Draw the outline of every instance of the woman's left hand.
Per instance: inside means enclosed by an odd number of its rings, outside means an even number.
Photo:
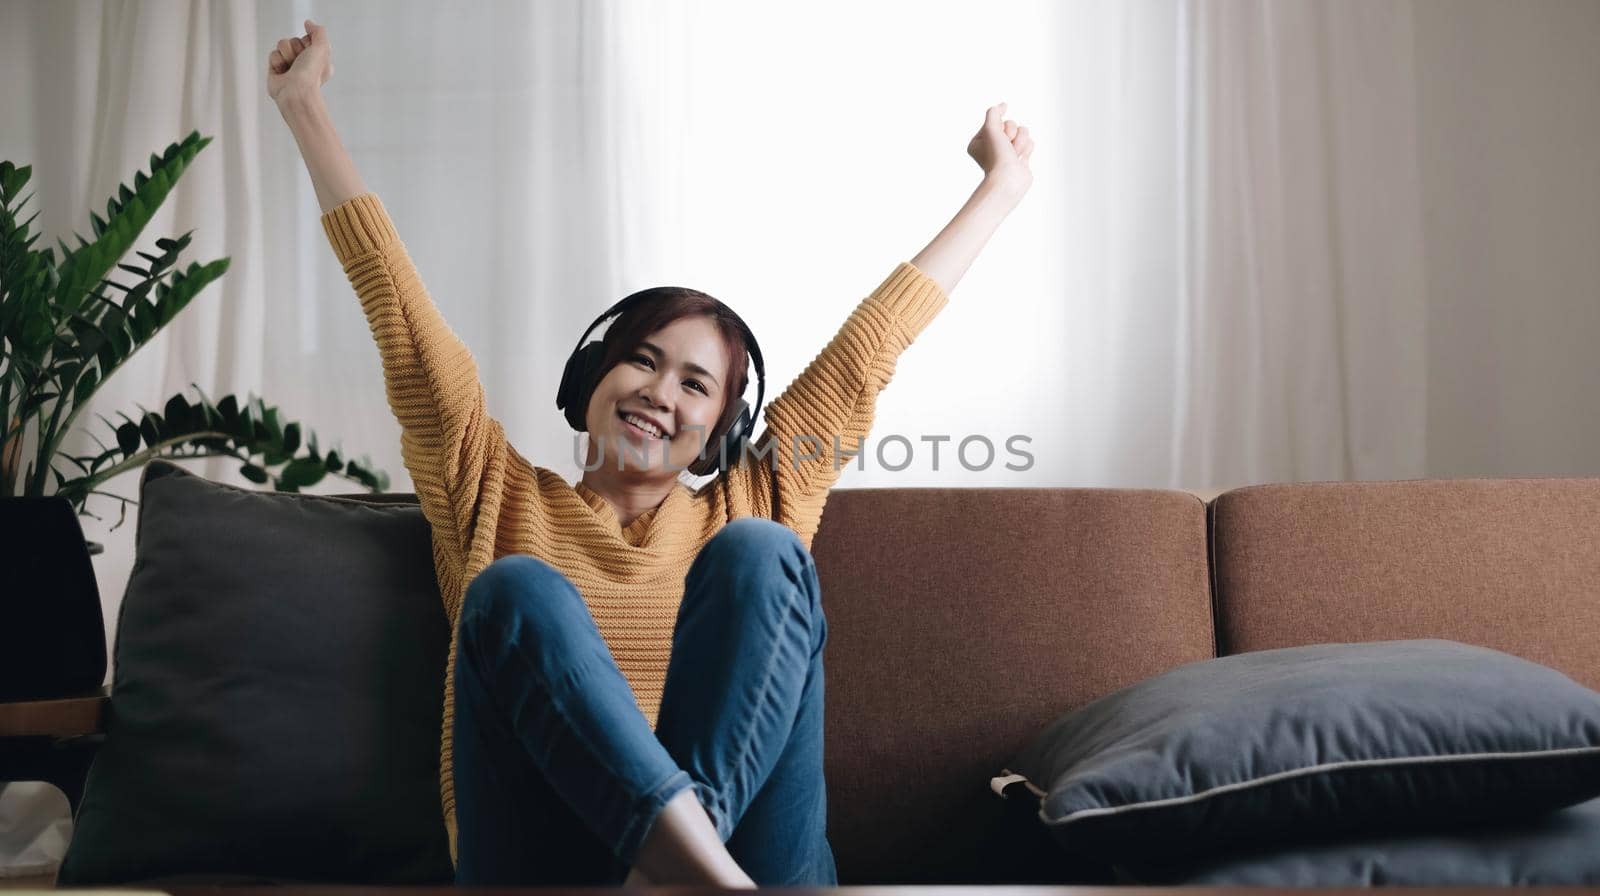
[[[984,179],[1019,201],[1033,182],[1029,161],[1035,143],[1024,126],[1019,126],[1015,121],[1004,119],[1007,103],[1001,103],[988,109],[982,126],[968,144],[967,152],[980,166],[984,173]]]

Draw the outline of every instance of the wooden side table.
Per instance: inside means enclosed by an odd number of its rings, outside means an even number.
[[[46,700],[10,702],[0,702],[0,781],[43,781],[58,787],[66,796],[75,818],[77,813],[90,763],[105,735],[105,719],[110,702],[108,685],[90,694]]]

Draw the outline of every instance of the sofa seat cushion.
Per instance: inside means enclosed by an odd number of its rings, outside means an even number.
[[[1282,648],[1194,662],[1133,685],[1055,720],[1025,749],[991,786],[1016,797],[1018,781],[1039,799],[1039,816],[1057,841],[1074,854],[1086,852],[1119,861],[1194,859],[1220,849],[1316,835],[1417,832],[1464,821],[1525,817],[1600,796],[1600,695],[1550,668],[1495,650],[1443,640],[1413,640]]]
[[[1419,834],[1379,836],[1355,835],[1315,842],[1234,850],[1185,864],[1134,863],[1115,868],[1117,882],[1141,885],[1264,886],[1273,887],[1464,886],[1600,886],[1600,798],[1574,806],[1528,818],[1499,819]]]
[[[430,528],[417,505],[245,489],[210,481],[158,459],[146,467],[141,485],[134,567],[120,610],[106,738],[91,767],[58,883],[63,886],[112,885],[161,878],[271,879],[361,884],[447,883],[453,880],[438,783],[442,688],[449,634],[432,567]]]

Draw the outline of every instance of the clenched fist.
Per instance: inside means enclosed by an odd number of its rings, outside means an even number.
[[[308,19],[304,22],[307,32],[305,36],[281,39],[269,57],[267,71],[267,86],[269,97],[276,101],[285,93],[297,90],[317,90],[332,77],[331,47],[325,28]]]
[[[1030,187],[1033,180],[1029,162],[1034,146],[1034,142],[1026,127],[1004,117],[1008,104],[1001,103],[988,109],[982,126],[969,142],[967,152],[980,166],[986,179],[1000,186],[1019,199]]]

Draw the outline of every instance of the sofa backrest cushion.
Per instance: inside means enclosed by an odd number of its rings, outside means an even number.
[[[418,505],[244,489],[207,480],[164,460],[147,464],[141,484],[135,563],[120,611],[106,739],[94,760],[58,881],[63,886],[111,885],[167,878],[222,879],[234,877],[376,885],[450,883],[453,877],[438,789],[439,725],[449,632],[432,567],[430,529]]]
[[[1035,818],[1008,829],[1003,801],[989,789],[989,780],[1039,729],[1068,710],[1175,666],[1213,656],[1204,503],[1193,495],[1162,490],[1026,488],[876,488],[833,491],[813,544],[828,624],[825,765],[829,805],[828,829],[842,884],[1009,882],[1031,873],[1029,863],[1059,864],[1059,853]]]
[[[1600,478],[1550,479],[1476,479],[1306,483],[1250,486],[1221,494],[1211,504],[1219,650],[1225,654],[1305,644],[1427,638],[1450,639],[1497,649],[1555,668],[1590,688],[1600,688]]]

